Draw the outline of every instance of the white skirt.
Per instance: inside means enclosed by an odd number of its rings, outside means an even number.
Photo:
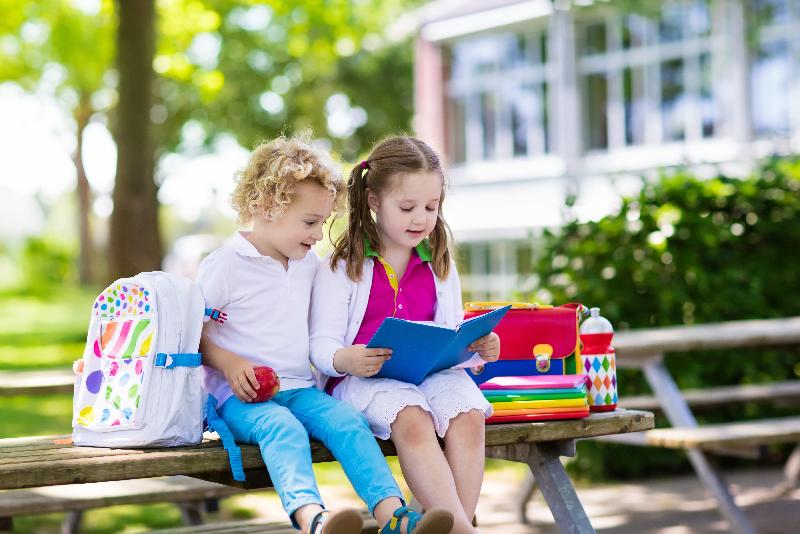
[[[425,379],[419,386],[391,379],[375,378],[365,378],[348,376],[333,389],[333,397],[349,403],[364,414],[375,436],[381,439],[389,439],[391,432],[391,426],[400,411],[407,406],[414,405],[419,406],[430,413],[438,436],[443,438],[447,431],[450,420],[462,413],[477,409],[483,411],[488,418],[492,413],[492,408],[479,389],[464,369],[449,369],[434,374]]]

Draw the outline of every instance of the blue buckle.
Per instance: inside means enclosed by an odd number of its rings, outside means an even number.
[[[198,367],[201,363],[201,353],[176,353],[172,354],[162,353],[156,353],[154,361],[154,367],[161,367],[167,369],[172,369],[176,367]]]

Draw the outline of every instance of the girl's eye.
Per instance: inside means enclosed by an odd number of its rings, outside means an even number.
[[[436,208],[434,207],[428,207],[425,209],[429,212],[435,212],[436,210]]]
[[[411,212],[413,208],[404,208],[400,207],[401,211],[406,212],[406,213]]]
[[[308,226],[312,226],[316,223],[313,221],[305,221],[305,222]]]

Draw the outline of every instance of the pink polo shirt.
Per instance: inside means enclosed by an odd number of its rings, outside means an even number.
[[[368,302],[362,322],[353,344],[367,344],[387,316],[414,321],[433,321],[436,302],[436,291],[432,272],[427,263],[421,260],[416,250],[413,251],[405,272],[399,282],[395,305],[395,293],[383,264],[376,257],[374,261],[373,278]]]
[[[433,274],[427,262],[421,259],[417,249],[414,249],[405,271],[398,283],[396,295],[393,288],[388,274],[377,254],[368,252],[367,255],[374,258],[372,281],[368,302],[361,325],[352,345],[367,344],[385,318],[392,317],[414,321],[433,321],[436,307],[436,290]],[[329,394],[345,378],[343,377],[329,379],[325,389]]]

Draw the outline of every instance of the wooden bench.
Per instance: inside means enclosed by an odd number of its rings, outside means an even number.
[[[53,370],[33,371],[0,371],[0,396],[32,395],[72,393],[75,379],[75,374],[69,369],[64,370],[57,369]]]
[[[199,527],[188,527],[157,530],[150,534],[259,534],[265,533],[274,534],[298,534],[298,531],[286,523],[263,519],[254,519],[252,520],[225,522],[210,524]],[[365,509],[362,514],[364,524],[360,534],[378,534],[379,526],[375,520]]]
[[[0,439],[0,489],[19,489],[66,484],[88,483],[174,475],[180,474],[249,489],[271,487],[258,447],[250,445],[242,446],[242,461],[247,477],[245,484],[232,481],[226,453],[216,438],[208,437],[198,446],[163,449],[110,449],[73,446],[67,437],[51,437]],[[592,415],[586,419],[493,425],[486,427],[486,457],[523,462],[529,466],[560,529],[566,531],[586,533],[594,531],[559,458],[575,455],[575,440],[613,434],[644,431],[654,428],[654,418],[651,412],[620,410],[609,413]],[[315,462],[335,461],[330,452],[318,442],[312,442],[312,457]],[[384,455],[397,455],[391,442],[378,441]]]
[[[652,397],[621,397],[621,406],[645,407],[664,413],[672,428],[656,429],[630,436],[603,436],[601,440],[635,445],[667,447],[685,450],[699,478],[717,501],[719,509],[733,531],[749,534],[754,531],[750,521],[737,505],[721,474],[707,455],[711,453],[757,458],[761,447],[775,443],[800,443],[800,417],[737,422],[700,426],[690,407],[704,408],[735,402],[759,401],[800,406],[800,379],[770,384],[729,386],[681,392],[663,362],[666,353],[714,349],[733,349],[747,347],[763,347],[800,344],[800,317],[783,319],[755,320],[636,330],[617,333],[612,344],[616,347],[618,368],[640,368],[654,393]],[[777,492],[796,488],[800,477],[800,444],[791,454],[784,468],[785,480]],[[526,521],[524,508],[535,487],[535,482],[529,477],[519,499],[521,519]]]
[[[49,513],[66,513],[61,530],[62,534],[79,533],[84,510],[123,504],[145,504],[161,502],[173,502],[180,508],[183,522],[188,525],[200,525],[203,521],[203,512],[207,507],[218,508],[218,499],[241,492],[235,488],[202,480],[181,476],[79,485],[66,485],[0,493],[0,532],[12,530],[13,517]],[[43,371],[0,371],[0,397],[23,395],[72,394],[75,374],[70,370],[47,370]]]
[[[213,502],[220,498],[241,493],[237,488],[179,475],[175,476],[74,485],[53,486],[23,490],[0,492],[0,531],[11,531],[13,524],[13,518],[17,516],[67,512],[61,530],[62,534],[79,533],[83,511],[91,509],[122,504],[148,504],[160,502],[175,502],[180,508],[184,524],[196,526],[202,524],[204,511],[209,500]]]

